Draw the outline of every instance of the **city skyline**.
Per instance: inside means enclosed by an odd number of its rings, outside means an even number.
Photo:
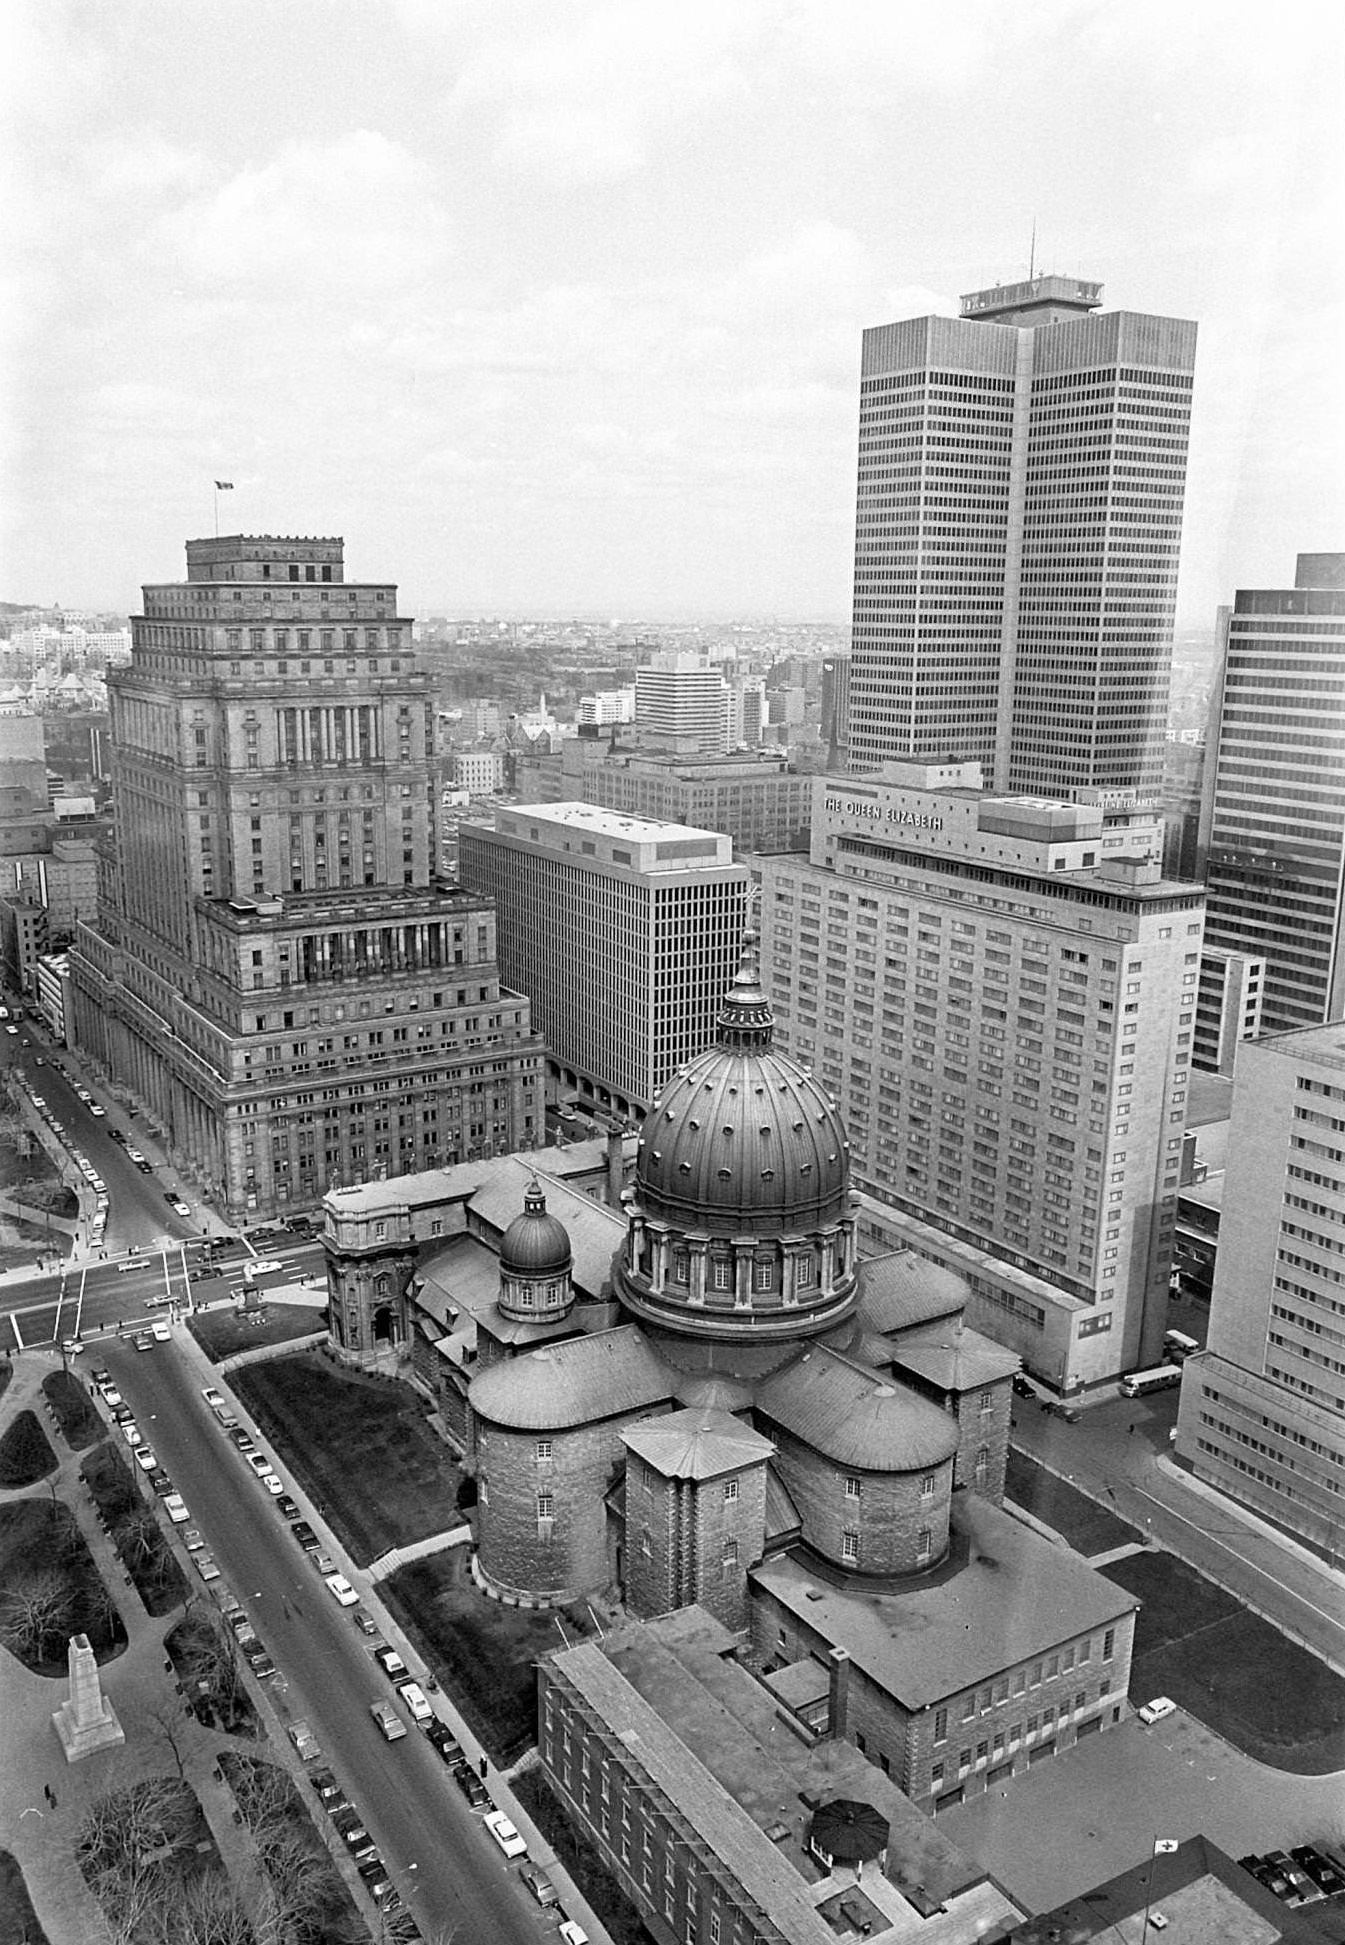
[[[1202,330],[1177,627],[1205,626],[1234,586],[1268,585],[1293,551],[1339,545],[1337,317],[1340,149],[1333,23],[1298,5],[1267,23],[1251,10],[1059,4],[1001,14],[965,6],[934,22],[905,9],[735,1],[666,18],[625,6],[518,7],[481,17],[402,0],[337,10],[316,37],[300,9],[188,16],[149,0],[109,17],[19,4],[10,17],[15,99],[7,240],[14,278],[5,369],[8,598],[130,612],[141,576],[172,573],[180,535],[209,535],[220,478],[221,531],[346,532],[375,573],[398,573],[409,610],[767,615],[842,621],[848,616],[856,453],[853,401],[863,329],[955,307],[961,293],[1025,274],[1035,238],[1036,267],[1097,277],[1107,306],[1191,318]]]

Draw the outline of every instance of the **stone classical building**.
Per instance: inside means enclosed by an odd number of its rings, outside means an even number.
[[[715,1044],[672,1076],[639,1133],[628,1185],[622,1144],[521,1156],[482,1169],[337,1191],[326,1200],[334,1337],[346,1355],[366,1362],[376,1344],[407,1354],[477,1478],[474,1573],[482,1588],[510,1601],[555,1605],[605,1589],[640,1620],[697,1605],[780,1675],[779,1704],[811,1728],[851,1733],[917,1802],[952,1801],[1120,1718],[1128,1674],[1134,1599],[1002,1510],[1011,1382],[1020,1360],[965,1325],[966,1284],[909,1252],[859,1256],[845,1125],[822,1086],[772,1047],[773,1018],[758,981],[753,939],[719,1014]],[[829,1687],[819,1723],[817,1681],[839,1653],[854,1669],[850,1715],[843,1681]]]
[[[115,840],[104,859],[97,920],[79,925],[72,960],[74,1035],[80,1049],[165,1131],[173,1163],[236,1219],[315,1201],[332,1184],[532,1146],[543,1130],[541,1049],[524,1000],[501,986],[491,901],[436,883],[431,796],[432,695],[392,585],[345,583],[342,540],[237,536],[188,542],[188,581],[146,587],[129,666],[110,674]]]

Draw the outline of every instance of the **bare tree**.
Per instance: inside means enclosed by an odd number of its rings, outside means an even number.
[[[74,1609],[74,1595],[68,1583],[56,1572],[36,1570],[15,1580],[0,1596],[0,1637],[18,1654],[30,1653],[40,1660],[51,1660],[68,1639],[68,1625]]]
[[[159,1927],[149,1945],[257,1945],[252,1922],[242,1895],[222,1870],[188,1878],[181,1888],[170,1913],[161,1914]]]
[[[119,1549],[128,1563],[148,1564],[157,1561],[162,1548],[162,1536],[156,1516],[152,1508],[146,1505],[139,1507],[118,1523],[115,1536]]]
[[[146,1712],[170,1752],[180,1781],[185,1781],[185,1764],[188,1751],[189,1720],[183,1706],[175,1698],[170,1702],[150,1707]]]

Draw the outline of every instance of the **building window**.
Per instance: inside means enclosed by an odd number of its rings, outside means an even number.
[[[932,1533],[930,1528],[921,1528],[917,1540],[917,1551],[916,1556],[918,1565],[927,1563],[932,1553]]]
[[[845,1498],[858,1501],[861,1496],[861,1480],[856,1476],[846,1476],[844,1483]]]
[[[539,1520],[553,1518],[553,1495],[549,1492],[539,1492],[537,1496],[537,1516]]]
[[[732,1502],[737,1500],[739,1496],[739,1480],[731,1479],[724,1483],[723,1494],[725,1502]]]
[[[723,1544],[722,1555],[723,1564],[727,1568],[737,1566],[739,1559],[739,1546],[736,1539],[726,1539]]]
[[[1102,1659],[1109,1660],[1113,1657],[1115,1638],[1115,1632],[1114,1628],[1109,1628],[1104,1632]]]
[[[732,1286],[732,1263],[723,1259],[716,1259],[713,1264],[713,1288],[717,1291],[729,1291]]]
[[[536,1444],[536,1456],[539,1461],[549,1461],[552,1457],[552,1441],[548,1439],[539,1439]]]
[[[842,1560],[851,1563],[857,1563],[859,1558],[859,1534],[857,1530],[848,1529],[842,1532]]]
[[[940,1744],[946,1740],[948,1725],[948,1712],[946,1707],[940,1707],[935,1711],[933,1737],[935,1744]]]
[[[931,1497],[935,1494],[936,1482],[935,1474],[931,1472],[923,1474],[920,1483],[920,1495],[925,1498]]]

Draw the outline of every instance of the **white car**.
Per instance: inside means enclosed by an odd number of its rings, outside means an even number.
[[[166,1343],[171,1341],[172,1334],[169,1325],[161,1321],[153,1325],[151,1335],[156,1342]]]
[[[485,1826],[502,1850],[507,1858],[513,1859],[527,1854],[526,1843],[510,1820],[499,1810],[487,1813],[483,1820]]]
[[[119,1262],[117,1266],[119,1273],[127,1273],[150,1267],[150,1258],[143,1256],[128,1256]]]
[[[181,1525],[186,1523],[190,1517],[189,1511],[181,1495],[175,1493],[166,1496],[163,1502],[165,1510],[171,1523],[175,1525]]]
[[[433,1719],[433,1711],[423,1691],[416,1682],[408,1682],[399,1685],[397,1691],[413,1720],[420,1724]]]
[[[252,1282],[264,1275],[276,1273],[282,1271],[284,1265],[277,1259],[267,1259],[259,1258],[244,1263],[243,1272],[245,1281]]]
[[[189,1526],[182,1536],[183,1543],[189,1553],[193,1553],[203,1550],[204,1544],[203,1538],[198,1529]]]
[[[558,1938],[563,1941],[563,1945],[589,1945],[588,1935],[576,1921],[565,1919],[558,1928]]]
[[[90,1109],[91,1115],[96,1118],[101,1118],[105,1117],[106,1111],[104,1107],[97,1103],[90,1103]]]
[[[179,1199],[169,1204],[175,1214],[182,1218],[190,1218],[192,1212],[189,1206]]]
[[[324,1577],[324,1582],[340,1605],[344,1607],[356,1605],[360,1597],[347,1578],[337,1572]]]
[[[134,1421],[128,1421],[122,1427],[123,1434],[128,1445],[134,1448],[139,1446],[142,1442],[142,1436]]]
[[[202,1389],[202,1396],[207,1405],[213,1408],[225,1406],[225,1399],[216,1387],[208,1386]]]
[[[265,1475],[260,1476],[261,1482],[266,1491],[274,1498],[282,1497],[286,1489],[280,1476],[273,1471]]]
[[[128,1147],[126,1151],[127,1156],[133,1163],[138,1164],[145,1160],[143,1153],[136,1148]]]
[[[194,1563],[202,1581],[208,1583],[220,1578],[220,1571],[214,1559],[210,1554],[202,1552],[194,1555]]]
[[[113,1382],[109,1381],[99,1385],[100,1393],[105,1403],[111,1408],[120,1407],[123,1403],[123,1397]]]
[[[135,1450],[135,1458],[138,1465],[147,1472],[156,1471],[158,1464],[157,1458],[149,1447],[142,1444]]]
[[[275,1472],[272,1463],[266,1455],[256,1450],[245,1455],[245,1462],[260,1479]]]
[[[1176,1705],[1172,1699],[1165,1697],[1158,1697],[1143,1705],[1137,1711],[1140,1720],[1148,1726],[1175,1713]]]

